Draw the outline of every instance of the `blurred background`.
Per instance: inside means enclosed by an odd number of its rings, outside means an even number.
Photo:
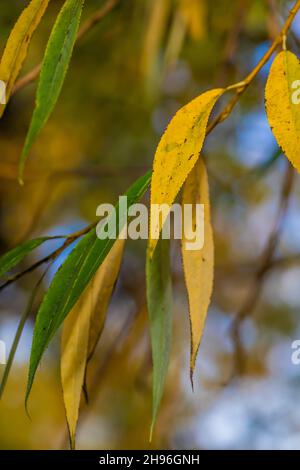
[[[269,68],[268,63],[239,102],[231,116],[208,137],[204,149],[209,175],[216,251],[215,288],[197,363],[194,394],[189,383],[189,330],[188,309],[178,244],[172,244],[172,255],[175,304],[172,357],[166,390],[152,444],[148,441],[151,412],[151,360],[145,299],[145,242],[128,242],[119,280],[110,307],[104,331],[89,370],[90,404],[83,406],[78,429],[78,449],[300,449],[300,367],[291,363],[292,342],[300,338],[300,216],[300,177],[291,172],[269,129],[264,108],[264,87]],[[112,11],[75,46],[71,64],[58,105],[30,154],[23,188],[17,184],[17,164],[33,109],[36,82],[14,94],[0,124],[0,254],[22,241],[45,234],[68,234],[95,220],[96,207],[103,202],[115,202],[133,181],[151,167],[156,146],[168,122],[177,109],[205,90],[238,82],[255,66],[282,25],[293,2],[277,0],[120,0]],[[33,324],[38,300],[23,333],[8,385],[0,404],[0,449],[55,449],[68,447],[59,371],[59,337],[55,338],[45,356],[36,378],[29,406],[31,421],[25,414],[24,399]],[[27,275],[0,293],[0,338],[10,347],[20,318],[33,287],[41,275],[41,271]],[[53,0],[33,39],[23,73],[27,72],[40,61],[52,26],[63,1]],[[28,1],[11,0],[0,4],[0,48],[2,52],[11,28]],[[24,269],[59,245],[52,240],[34,252],[18,269]],[[298,14],[287,43],[296,54],[300,53],[300,18]],[[83,21],[104,4],[104,0],[86,1]],[[65,253],[50,267],[41,290],[45,292],[56,269],[65,257]],[[226,103],[226,96],[215,112]]]

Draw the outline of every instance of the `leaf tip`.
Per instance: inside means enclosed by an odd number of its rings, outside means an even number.
[[[30,415],[28,409],[28,404],[31,391],[34,379],[35,371],[33,373],[32,370],[31,364],[30,364],[28,376],[27,386],[25,396],[25,401],[24,406],[25,404],[25,410],[27,415],[31,420]]]
[[[25,410],[26,414],[29,420],[32,421],[31,416],[29,412],[28,404],[30,389],[29,392],[26,392],[25,403],[24,402]]]
[[[190,380],[191,384],[192,392],[194,392],[194,364],[191,364],[190,369]]]
[[[69,432],[70,448],[72,450],[76,450],[76,440],[75,433],[71,433]]]
[[[18,182],[21,187],[25,186],[24,185],[24,180],[22,175],[19,175],[18,178]]]
[[[153,260],[154,253],[156,249],[158,241],[158,239],[153,238],[149,238],[149,241],[147,249],[147,256],[150,262],[151,261]]]
[[[152,443],[153,435],[154,427],[155,423],[153,420],[150,427],[149,440],[150,445]]]
[[[19,164],[18,175],[18,182],[20,186],[24,186],[24,171],[26,155],[23,149],[23,152],[22,152]]]
[[[22,151],[22,153],[19,165],[18,172],[18,182],[21,187],[24,186],[24,154]]]

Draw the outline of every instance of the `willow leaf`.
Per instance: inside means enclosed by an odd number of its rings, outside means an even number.
[[[162,397],[168,368],[171,344],[172,328],[172,294],[169,249],[169,240],[159,239],[152,257],[147,253],[146,269],[148,314],[149,316],[152,353],[153,371],[153,391],[152,420],[150,436],[151,441],[152,435]]]
[[[4,392],[7,381],[11,370],[17,349],[27,320],[28,320],[30,314],[31,314],[38,291],[39,288],[43,280],[48,269],[43,273],[43,274],[37,283],[33,290],[31,294],[27,305],[20,319],[16,333],[12,344],[7,362],[5,368],[4,372],[1,379],[0,388],[0,400]]]
[[[155,154],[153,166],[153,174],[151,184],[151,210],[150,214],[151,230],[151,236],[149,244],[150,257],[154,250],[161,230],[168,215],[167,211],[158,221],[153,216],[156,205],[166,204],[170,206],[172,205],[180,189],[197,160],[205,139],[207,123],[213,107],[218,99],[223,93],[224,89],[214,89],[202,94],[180,109],[172,119],[160,141]]]
[[[266,111],[269,123],[278,144],[297,171],[300,172],[300,110],[299,106],[300,102],[299,96],[300,92],[299,88],[300,84],[299,78],[300,76],[300,63],[298,58],[292,53],[286,50],[279,53],[275,58],[272,64],[268,78],[265,91],[265,99]]]
[[[25,257],[27,255],[36,248],[45,242],[56,237],[41,237],[39,238],[27,241],[17,246],[0,257],[0,277],[1,277],[8,272],[23,260]]]
[[[60,94],[71,58],[74,45],[79,26],[84,0],[66,0],[59,14],[51,33],[46,49],[42,65],[38,86],[36,98],[36,103],[24,146],[22,151],[19,168],[19,182],[23,183],[23,172],[28,153],[31,147],[53,110]]]
[[[185,229],[182,244],[182,253],[185,281],[188,293],[190,322],[191,328],[191,357],[190,364],[191,380],[193,380],[193,375],[197,354],[202,336],[213,287],[214,261],[214,252],[213,235],[210,217],[210,208],[208,178],[205,166],[203,160],[200,158],[191,172],[186,181],[184,187],[182,201],[182,205],[191,205],[195,208],[196,204],[200,204],[204,205],[204,235],[203,246],[198,249],[190,249],[188,245],[192,241],[185,238]],[[196,217],[196,210],[193,210],[192,219],[192,226],[195,227],[197,222]]]
[[[92,292],[90,286],[88,287],[71,311],[65,320],[63,326],[61,346],[61,377],[63,396],[69,433],[71,449],[75,449],[75,438],[81,397],[85,371],[89,337],[90,321],[92,306]]]
[[[124,247],[125,239],[118,239],[114,245],[94,277],[65,320],[63,326],[61,356],[61,377],[64,401],[69,432],[71,448],[75,449],[75,441],[76,431],[79,413],[79,409],[87,362],[94,351],[103,328],[105,316],[112,292],[118,275]]]
[[[35,324],[31,351],[26,398],[27,402],[33,382],[37,367],[46,348],[68,314],[88,284],[95,274],[116,241],[110,235],[109,229],[113,224],[114,214],[110,214],[100,230],[109,236],[103,239],[97,237],[96,233],[96,229],[92,229],[76,246],[69,255],[55,275],[39,309]],[[129,189],[125,195],[127,198],[127,209],[136,202],[144,193],[149,185],[151,174],[152,173],[148,172],[134,183]],[[116,212],[120,214],[117,218],[116,233],[117,238],[126,223],[127,215],[126,209],[117,205]],[[122,220],[121,226],[117,221]]]
[[[0,117],[2,116],[11,93],[14,84],[18,76],[24,62],[27,56],[29,45],[32,37],[44,14],[50,0],[31,0],[28,6],[23,10],[11,32],[7,41],[4,52],[1,59],[0,66],[0,80],[4,82],[6,86],[5,93],[5,104],[0,104]]]
[[[110,300],[119,272],[125,244],[125,240],[119,238],[115,243],[97,272],[97,278],[93,285],[92,299],[95,306],[92,311],[91,322],[90,326],[89,337],[87,361],[91,359],[98,343],[101,333],[103,329],[107,310]]]

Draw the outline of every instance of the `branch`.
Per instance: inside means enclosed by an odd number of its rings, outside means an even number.
[[[286,21],[282,29],[276,38],[275,38],[270,47],[256,66],[247,76],[242,82],[227,87],[227,90],[236,90],[235,94],[221,113],[217,117],[214,121],[211,122],[207,129],[206,135],[208,135],[215,127],[226,119],[231,113],[240,96],[241,96],[252,82],[262,68],[270,58],[277,47],[285,39],[295,17],[300,8],[300,0],[297,0],[290,12]],[[80,234],[71,235],[60,248],[22,272],[10,279],[0,287],[0,291],[4,288],[27,273],[32,271],[44,263],[56,258],[69,244],[77,238],[91,229],[90,225]],[[112,9],[120,0],[108,0],[104,7],[97,12],[88,20],[84,23],[78,34],[77,40],[80,39]],[[17,81],[15,86],[18,89],[22,88],[28,84],[28,80],[23,77],[21,86]],[[32,78],[34,70],[27,74]],[[249,309],[244,307],[243,311]],[[292,168],[287,171],[292,172]],[[37,75],[33,78],[35,79]]]
[[[290,29],[294,19],[300,8],[300,0],[297,0],[294,6],[291,10],[283,27],[272,43],[270,47],[256,66],[241,82],[228,87],[227,90],[236,89],[236,93],[235,94],[221,113],[210,124],[207,129],[207,134],[209,134],[215,127],[226,119],[231,113],[235,105],[238,101],[240,97],[246,90],[258,74],[263,67],[269,60],[276,49],[282,43]]]

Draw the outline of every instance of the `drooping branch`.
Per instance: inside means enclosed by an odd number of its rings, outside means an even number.
[[[294,19],[300,8],[300,0],[297,0],[291,10],[283,27],[272,43],[270,47],[256,66],[247,76],[244,80],[236,84],[227,87],[227,90],[235,90],[235,94],[223,110],[207,128],[206,135],[210,134],[215,127],[226,119],[231,113],[235,105],[238,101],[240,97],[247,89],[262,68],[268,61],[278,46],[285,40],[286,36],[290,29]],[[45,263],[56,258],[66,247],[83,234],[88,232],[94,225],[89,226],[79,233],[70,235],[62,246],[46,257],[40,260],[24,271],[7,280],[0,288],[3,289],[24,275],[34,270]],[[108,0],[108,2],[85,23],[79,31],[77,40],[81,38],[110,11],[115,7],[120,0]],[[22,78],[23,82],[16,83],[17,90],[24,87],[39,75],[31,71],[28,75],[28,79]],[[31,73],[31,78],[29,81],[29,77]],[[245,308],[244,310],[249,310]]]

